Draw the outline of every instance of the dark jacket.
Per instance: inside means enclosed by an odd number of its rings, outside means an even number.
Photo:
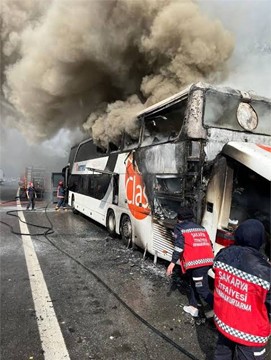
[[[29,198],[30,199],[34,199],[36,196],[36,192],[34,187],[32,186],[31,186],[27,188],[27,195]]]
[[[264,229],[261,223],[255,220],[247,220],[239,226],[236,231],[235,238],[237,244],[221,250],[216,256],[214,260],[215,283],[214,300],[214,317],[217,328],[222,334],[234,342],[249,346],[263,346],[267,343],[270,332],[270,320],[271,298],[270,282],[271,280],[271,267],[265,256],[260,253],[259,249],[263,241]]]

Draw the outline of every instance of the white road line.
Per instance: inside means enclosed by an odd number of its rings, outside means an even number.
[[[70,359],[60,327],[58,322],[56,316],[48,290],[45,281],[33,244],[31,237],[22,235],[22,239],[23,245],[32,293],[36,314],[41,343],[45,360],[66,360]],[[22,233],[29,233],[27,225],[19,220],[20,228]],[[18,214],[23,221],[25,221],[23,211],[19,211]],[[19,199],[17,202],[17,207],[21,210],[22,209]]]

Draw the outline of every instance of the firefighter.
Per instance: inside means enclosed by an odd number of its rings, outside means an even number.
[[[270,333],[270,319],[271,297],[270,285],[271,277],[271,267],[266,257],[259,252],[259,250],[264,241],[265,233],[263,224],[259,220],[249,219],[240,224],[235,233],[235,244],[227,248],[221,250],[216,256],[214,262],[215,281],[214,302],[214,318],[215,324],[219,332],[219,336],[215,352],[214,360],[231,360],[234,358],[241,360],[250,360],[254,359],[261,360],[265,359],[265,349]]]
[[[66,210],[65,199],[65,190],[64,186],[63,181],[59,181],[58,185],[57,192],[58,203],[55,209],[56,210],[58,211],[61,207],[65,210]]]
[[[201,305],[201,299],[204,299],[211,309],[213,308],[213,295],[209,289],[208,278],[208,271],[213,264],[213,259],[214,257],[212,247],[209,236],[205,228],[193,222],[192,220],[194,216],[193,211],[189,208],[183,207],[178,211],[177,223],[174,229],[174,234],[175,240],[174,245],[174,249],[171,262],[167,269],[167,275],[171,276],[176,263],[179,259],[183,273],[187,273],[190,284],[189,302],[189,306],[184,306],[183,310],[194,317],[198,317],[199,313],[198,306]]]
[[[28,187],[26,190],[27,199],[29,200],[27,207],[27,210],[29,210],[30,206],[32,206],[32,210],[35,210],[35,198],[37,197],[35,188],[34,187],[32,182],[29,182]]]

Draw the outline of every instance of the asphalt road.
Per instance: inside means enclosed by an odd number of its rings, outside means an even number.
[[[182,306],[187,304],[186,287],[177,274],[175,282],[165,276],[166,263],[160,261],[155,267],[152,257],[142,260],[142,252],[137,249],[127,249],[118,237],[114,239],[108,236],[105,229],[81,215],[75,215],[70,211],[55,212],[53,204],[39,201],[35,212],[25,210],[25,203],[22,204],[23,211],[16,212],[19,208],[15,201],[16,185],[1,185],[1,221],[8,223],[13,229],[1,223],[1,358],[7,360],[41,359],[52,360],[70,359],[75,360],[91,359],[142,360],[148,359],[163,360],[168,358],[181,359],[212,359],[217,334],[211,322],[197,325],[191,317],[182,311]],[[8,215],[7,211],[15,211],[10,214],[24,217],[28,227],[16,217]],[[46,236],[40,235],[49,229],[32,226],[34,225],[52,228],[52,233]],[[29,231],[32,236],[22,236],[11,232],[17,233]]]

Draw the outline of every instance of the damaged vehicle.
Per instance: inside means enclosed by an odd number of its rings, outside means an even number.
[[[214,245],[215,252],[233,242],[233,231],[239,223],[248,218],[256,218],[263,222],[270,242],[270,196],[271,162],[271,100],[257,95],[230,88],[220,88],[202,83],[193,84],[177,94],[146,109],[137,116],[138,133],[133,135],[125,133],[120,144],[112,144],[104,149],[95,144],[92,139],[85,140],[71,149],[69,163],[65,169],[68,191],[68,202],[75,212],[80,212],[107,227],[110,234],[119,234],[128,245],[133,243],[153,255],[155,263],[158,257],[170,261],[173,249],[173,241],[172,230],[176,222],[177,213],[180,206],[190,206],[193,210],[197,221],[206,228]]]

